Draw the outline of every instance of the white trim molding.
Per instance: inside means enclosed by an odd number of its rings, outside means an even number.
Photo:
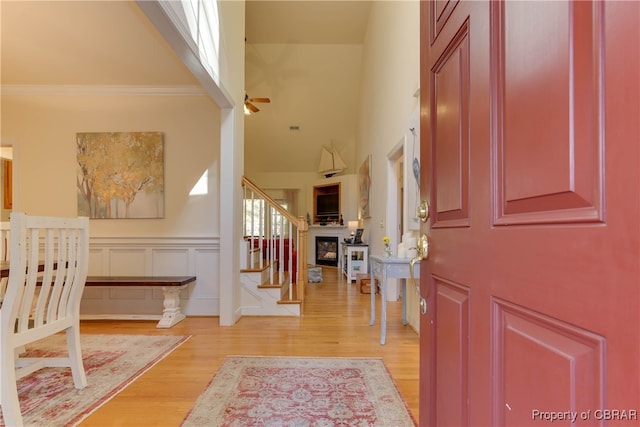
[[[180,295],[181,311],[187,315],[216,316],[220,315],[220,288],[219,284],[220,248],[219,238],[183,237],[145,237],[139,238],[95,237],[90,239],[89,276],[196,276],[196,282]],[[80,313],[87,315],[128,315],[132,318],[162,312],[164,297],[160,289],[118,288],[88,288],[84,290]]]
[[[2,96],[31,96],[35,95],[58,96],[169,96],[208,96],[207,92],[200,86],[193,85],[177,86],[145,86],[123,85],[2,85],[1,90]]]

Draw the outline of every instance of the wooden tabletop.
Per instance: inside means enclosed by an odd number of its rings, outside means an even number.
[[[9,269],[9,261],[0,261],[0,277],[8,277]]]
[[[195,281],[197,276],[87,276],[86,286],[181,286]],[[9,261],[0,261],[0,277],[8,277],[9,273]]]
[[[196,280],[196,276],[88,276],[86,282],[86,286],[181,286],[192,282]]]
[[[7,261],[0,261],[0,277],[8,277],[9,275],[10,265],[10,261],[6,260]],[[42,261],[40,265],[39,263],[38,271],[44,271],[44,264]],[[54,269],[57,268],[57,263],[54,263]]]

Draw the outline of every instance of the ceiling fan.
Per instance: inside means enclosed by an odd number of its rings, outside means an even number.
[[[270,103],[270,99],[268,98],[249,98],[247,94],[245,94],[244,105],[244,111],[246,115],[260,111],[253,103]]]

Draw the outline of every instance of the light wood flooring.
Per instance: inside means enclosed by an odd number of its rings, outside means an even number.
[[[370,311],[370,295],[360,293],[355,283],[349,284],[333,267],[323,267],[323,283],[308,284],[305,314],[301,317],[243,317],[232,327],[219,326],[218,317],[189,317],[170,329],[155,329],[156,322],[144,321],[82,321],[81,328],[82,334],[138,334],[191,335],[190,339],[85,420],[80,426],[178,426],[218,369],[227,355],[271,355],[331,357],[382,357],[386,365],[414,417],[418,420],[419,356],[418,334],[409,326],[401,325],[401,301],[388,303],[387,340],[385,345],[380,345],[380,296],[376,297],[378,305],[376,325],[369,327]]]

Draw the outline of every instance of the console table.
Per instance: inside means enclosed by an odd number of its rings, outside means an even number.
[[[403,325],[407,325],[406,310],[406,282],[410,277],[410,258],[387,258],[382,256],[370,255],[371,275],[371,283],[375,284],[375,278],[378,278],[381,288],[381,336],[380,343],[385,345],[386,339],[386,331],[387,279],[392,278],[402,279],[402,288],[401,292],[402,304],[402,319]],[[375,309],[375,297],[376,293],[372,287],[371,298],[371,316],[370,325],[374,325],[376,316]],[[420,275],[419,263],[414,267],[414,273],[415,279],[419,279]]]

